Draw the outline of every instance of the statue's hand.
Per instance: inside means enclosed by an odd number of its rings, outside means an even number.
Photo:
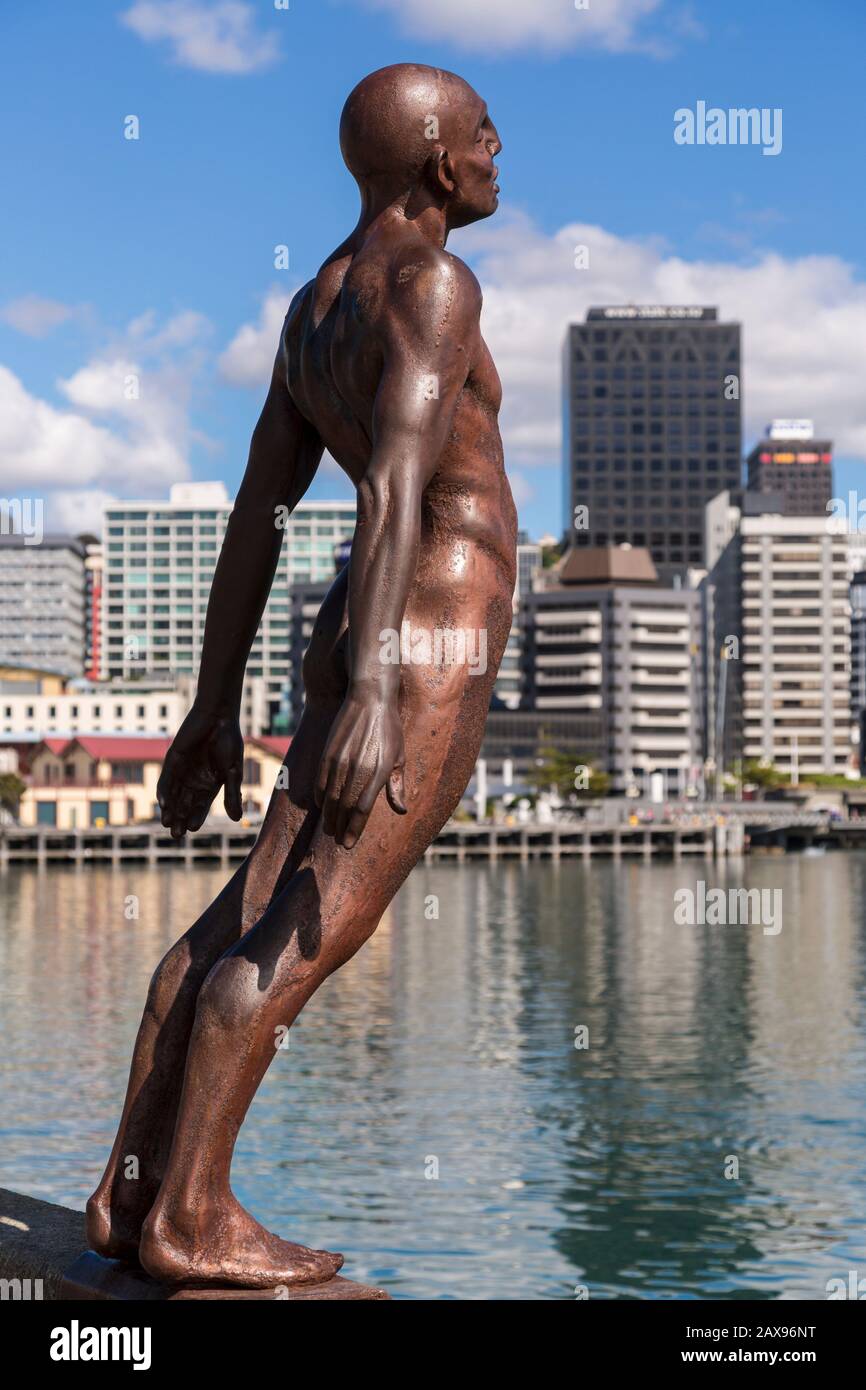
[[[242,813],[241,785],[243,769],[244,745],[237,717],[206,713],[194,704],[167,753],[157,788],[162,824],[178,839],[189,830],[197,830],[202,825],[221,786],[225,786],[224,801],[227,814],[234,820],[240,820]]]
[[[394,813],[405,814],[403,775],[405,756],[403,732],[395,699],[374,691],[361,693],[349,691],[336,717],[322,758],[315,789],[315,799],[323,814],[323,829],[344,847],[351,848],[360,836],[381,790],[385,788],[388,801]]]

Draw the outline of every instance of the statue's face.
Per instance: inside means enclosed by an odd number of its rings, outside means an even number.
[[[465,111],[446,141],[456,186],[448,207],[448,220],[451,227],[463,226],[491,215],[497,210],[499,189],[497,181],[498,170],[493,158],[502,148],[500,139],[483,101],[473,93],[474,101],[471,107]]]

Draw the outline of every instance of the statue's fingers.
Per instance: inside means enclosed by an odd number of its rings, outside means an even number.
[[[170,823],[170,809],[173,803],[174,779],[169,768],[164,769],[157,786],[157,803],[159,807],[161,823],[167,827]]]
[[[192,800],[192,794],[190,790],[184,787],[178,792],[171,814],[171,833],[174,838],[180,838],[185,834],[188,827],[189,813]]]
[[[401,765],[393,769],[386,784],[386,795],[391,809],[397,814],[403,815],[407,814],[407,807],[405,803],[404,770]]]
[[[175,809],[175,793],[174,786],[171,786],[168,791],[164,796],[161,806],[161,822],[164,827],[170,829]]]
[[[363,787],[363,779],[356,762],[352,761],[347,767],[345,778],[340,796],[336,806],[334,820],[334,839],[341,844],[349,817],[357,805],[358,797]]]
[[[158,804],[161,810],[171,801],[174,791],[178,761],[177,756],[170,748],[166,755],[157,785],[156,795]]]
[[[340,842],[345,849],[352,849],[362,834],[367,822],[369,813],[361,811],[357,807],[350,812]]]
[[[235,764],[228,769],[226,777],[224,791],[224,804],[226,812],[232,820],[238,821],[242,818],[243,810],[242,789],[242,768],[239,764]]]
[[[321,762],[317,773],[314,788],[314,800],[319,810],[323,808],[327,792],[329,778],[332,771],[333,761],[326,753]]]
[[[355,804],[348,818],[341,842],[344,848],[352,848],[362,834],[383,785],[384,780],[381,773],[374,773],[361,793],[355,800]]]
[[[333,836],[335,831],[336,819],[344,777],[344,770],[339,761],[335,761],[331,767],[322,805],[322,820],[323,828],[326,834]]]
[[[209,812],[211,804],[211,797],[204,799],[197,799],[193,804],[189,814],[188,830],[192,831],[196,831],[201,828]]]

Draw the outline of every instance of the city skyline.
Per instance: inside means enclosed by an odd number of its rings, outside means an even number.
[[[503,377],[506,457],[524,528],[558,533],[561,457],[558,364],[566,329],[593,303],[707,303],[743,326],[745,451],[772,417],[807,415],[836,443],[837,491],[859,486],[866,449],[866,417],[860,391],[866,348],[866,294],[860,221],[838,132],[858,130],[856,57],[864,20],[839,3],[831,6],[839,40],[831,54],[812,42],[813,15],[772,0],[756,15],[742,0],[699,18],[667,0],[574,10],[560,4],[465,3],[435,7],[345,0],[329,7],[343,41],[332,54],[319,7],[235,6],[244,21],[232,28],[222,6],[172,0],[147,5],[97,0],[84,15],[23,9],[2,21],[21,60],[7,76],[4,102],[29,114],[3,158],[5,185],[29,214],[7,236],[9,255],[0,293],[0,492],[45,494],[49,531],[91,529],[105,499],[164,494],[171,482],[218,477],[236,490],[288,298],[354,224],[356,194],[338,156],[336,129],[342,99],[364,70],[408,57],[461,70],[485,96],[503,134],[501,211],[493,221],[454,236],[453,249],[473,265],[485,294],[483,327]],[[701,103],[782,111],[782,149],[769,159],[758,148],[676,144],[674,112]],[[351,495],[348,483],[327,463],[309,492],[313,500]],[[130,114],[140,121],[139,140],[124,139]],[[284,244],[289,266],[277,269],[275,248]],[[815,102],[815,90],[832,91],[832,101]],[[299,213],[298,189],[313,212]],[[137,377],[138,397],[123,394]]]

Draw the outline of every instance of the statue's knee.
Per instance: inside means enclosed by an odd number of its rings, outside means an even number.
[[[188,954],[179,942],[163,958],[152,975],[148,990],[145,1011],[159,1023],[163,1023],[182,992],[187,981],[189,969]]]
[[[211,1031],[234,1033],[247,1027],[255,1017],[261,1006],[261,999],[250,976],[248,964],[234,956],[217,962],[210,971],[198,993],[197,1010],[197,1025]]]

